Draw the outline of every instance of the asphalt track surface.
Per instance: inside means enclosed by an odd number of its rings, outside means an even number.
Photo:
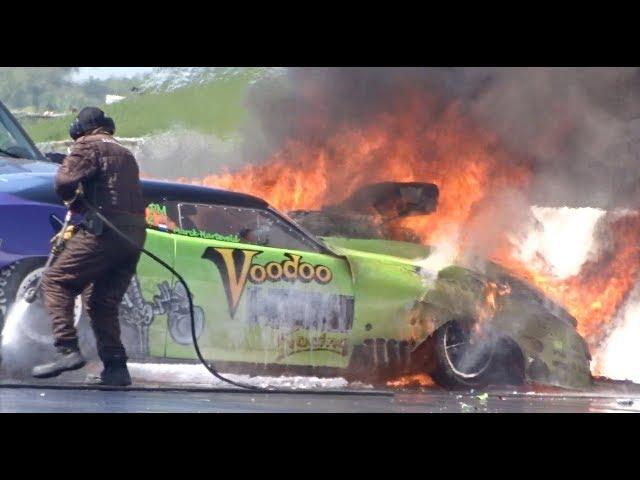
[[[392,396],[379,395],[363,396],[348,394],[266,394],[219,392],[206,391],[200,392],[144,391],[53,390],[45,388],[26,388],[14,389],[0,388],[0,412],[87,413],[148,413],[157,412],[180,413],[347,413],[414,413],[447,412],[451,413],[494,412],[529,413],[542,412],[572,413],[604,412],[640,412],[640,397],[608,397],[493,394],[483,401],[471,394],[456,395],[443,392],[397,393]]]
[[[435,387],[409,390],[388,389],[376,390],[369,386],[353,385],[330,380],[320,383],[297,376],[297,382],[287,382],[281,378],[267,379],[265,384],[277,388],[294,388],[298,393],[264,393],[240,390],[220,384],[205,384],[202,380],[187,382],[133,375],[135,384],[127,389],[87,388],[83,383],[85,371],[69,372],[55,379],[44,380],[0,378],[0,412],[87,413],[147,413],[158,412],[181,413],[347,413],[427,413],[436,412],[459,413],[577,413],[640,412],[640,386],[627,382],[598,381],[590,391],[582,392],[527,386],[477,391],[451,392]]]

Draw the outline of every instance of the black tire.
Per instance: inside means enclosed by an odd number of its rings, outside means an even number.
[[[435,332],[433,350],[435,361],[435,369],[432,374],[434,380],[443,387],[452,389],[469,388],[482,388],[487,386],[494,376],[496,364],[495,359],[495,342],[491,341],[473,344],[469,342],[472,336],[469,322],[451,321],[444,325]]]
[[[13,377],[20,377],[29,373],[32,367],[37,364],[51,359],[55,351],[53,344],[53,338],[50,333],[51,327],[40,297],[28,308],[27,313],[22,319],[24,323],[14,328],[10,344],[5,337],[0,348],[1,369],[3,373]],[[33,285],[38,276],[37,271],[44,266],[46,259],[40,258],[34,258],[14,263],[0,270],[0,325],[4,328],[7,314],[15,303],[19,294],[23,294],[26,284]],[[86,358],[90,360],[97,356],[95,340],[88,321],[87,315],[82,311],[77,326],[80,348]]]
[[[471,337],[471,329],[474,322],[456,321],[451,321],[437,330],[432,338],[433,344],[433,357],[435,361],[435,367],[432,373],[433,379],[440,385],[446,388],[455,389],[483,388],[489,385],[521,385],[524,381],[524,358],[521,351],[515,342],[507,337],[498,335],[494,332],[487,332],[486,341],[474,345],[467,342]],[[457,356],[452,355],[451,344],[462,343]]]

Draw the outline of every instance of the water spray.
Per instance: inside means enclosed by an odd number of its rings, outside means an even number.
[[[43,274],[38,278],[35,286],[27,290],[22,299],[31,305],[36,299],[41,286],[42,279],[44,275],[63,246],[65,241],[64,234],[68,227],[71,221],[72,215],[71,209],[68,209],[62,226],[60,232],[56,237],[55,241],[44,267]]]

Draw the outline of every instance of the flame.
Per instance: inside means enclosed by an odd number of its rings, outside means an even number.
[[[482,300],[476,308],[478,321],[474,324],[474,334],[481,336],[484,331],[483,327],[489,319],[493,318],[500,306],[498,302],[498,298],[507,295],[511,293],[511,287],[507,284],[500,284],[486,280],[483,293]]]
[[[596,258],[584,262],[579,273],[565,279],[554,278],[543,264],[525,266],[507,252],[496,253],[495,259],[509,268],[520,277],[530,281],[548,296],[568,310],[578,321],[578,332],[584,337],[592,349],[597,349],[606,335],[617,312],[624,303],[640,274],[640,246],[638,242],[640,231],[640,212],[630,212],[613,221],[609,227],[610,237],[610,246]],[[594,365],[594,374],[598,374],[600,366]]]
[[[311,210],[338,203],[366,184],[390,180],[403,182],[428,181],[437,184],[441,192],[437,211],[430,215],[396,221],[397,228],[408,228],[416,232],[423,243],[436,244],[457,236],[467,220],[473,205],[483,200],[490,193],[505,187],[524,188],[529,180],[529,169],[525,162],[514,162],[508,152],[500,148],[496,136],[465,121],[457,104],[453,104],[439,116],[432,118],[423,104],[399,116],[382,114],[372,125],[352,128],[346,125],[321,145],[311,144],[302,140],[290,140],[266,163],[256,166],[249,166],[236,172],[207,176],[198,183],[249,193],[263,198],[283,211],[302,209]]]
[[[425,94],[409,94],[406,101],[398,103],[398,108],[355,125],[345,124],[325,135],[309,135],[307,140],[295,135],[285,142],[280,150],[261,164],[248,166],[237,171],[212,175],[190,182],[249,193],[263,198],[281,210],[315,210],[341,202],[363,185],[388,180],[403,182],[422,181],[435,183],[439,187],[440,195],[437,211],[430,215],[411,217],[391,222],[392,228],[413,230],[423,243],[433,245],[456,244],[456,257],[465,253],[481,228],[474,228],[501,216],[507,220],[487,242],[491,247],[486,256],[510,269],[518,276],[532,283],[577,318],[579,334],[585,336],[591,349],[597,348],[636,279],[640,269],[638,242],[640,231],[640,216],[636,214],[623,217],[611,225],[614,248],[599,258],[588,261],[576,276],[559,280],[542,264],[524,264],[516,255],[506,209],[510,208],[507,202],[496,201],[496,194],[509,190],[525,192],[531,183],[532,168],[527,160],[516,156],[501,145],[495,134],[468,120],[460,104],[454,102],[444,107]],[[326,120],[320,111],[317,118],[302,118],[300,129],[327,129]],[[491,315],[496,311],[496,289],[488,293],[482,315]]]
[[[423,373],[419,373],[417,374],[407,375],[399,377],[396,379],[387,381],[386,386],[394,388],[399,388],[432,387],[436,385],[434,380],[430,376]]]

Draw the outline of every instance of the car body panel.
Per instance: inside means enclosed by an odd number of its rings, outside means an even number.
[[[173,286],[174,280],[173,275],[162,266],[146,255],[142,255],[138,263],[136,276],[133,280],[121,305],[120,314],[121,324],[133,330],[136,341],[135,352],[131,352],[136,357],[164,357],[166,340],[168,333],[168,320],[173,308],[177,308]],[[173,235],[148,228],[145,248],[151,252],[172,267],[175,261],[175,242]]]
[[[214,360],[295,365],[319,365],[344,368],[348,362],[348,342],[353,320],[353,296],[351,274],[345,260],[334,256],[311,252],[305,252],[173,235],[176,240],[176,270],[185,272],[196,305],[203,309],[207,321],[198,342],[205,357]],[[192,345],[180,345],[169,339],[167,345],[167,356],[175,358],[193,358],[194,353]]]
[[[63,220],[66,210],[60,206],[38,203],[27,200],[8,194],[0,192],[0,269],[20,259],[35,257],[46,256],[50,247],[50,239],[56,232],[50,216],[54,215]]]
[[[440,271],[436,282],[425,293],[416,305],[415,315],[423,326],[422,335],[427,336],[450,320],[476,318],[484,303],[486,281],[509,284],[511,289],[509,294],[497,297],[497,307],[495,313],[488,321],[492,328],[516,342],[523,354],[525,362],[525,372],[527,380],[565,387],[583,388],[591,384],[589,365],[590,356],[586,344],[576,331],[574,326],[562,316],[567,314],[559,307],[547,300],[541,302],[532,287],[521,288],[520,281],[512,277],[496,276],[496,272],[489,271],[482,275],[458,266],[451,266]]]

